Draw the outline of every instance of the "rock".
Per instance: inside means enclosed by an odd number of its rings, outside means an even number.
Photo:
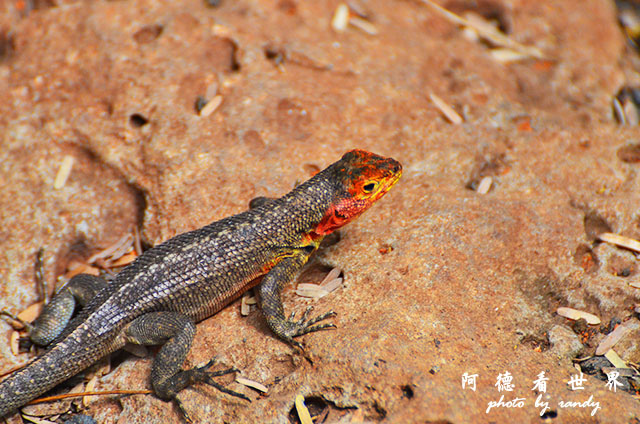
[[[312,305],[320,312],[335,309],[337,330],[304,336],[305,356],[273,337],[258,311],[242,319],[236,304],[200,324],[188,363],[204,363],[216,355],[221,365],[240,368],[243,376],[270,388],[265,398],[230,380],[222,380],[233,390],[245,390],[256,400],[248,405],[204,386],[181,393],[182,402],[196,422],[289,422],[297,394],[329,408],[328,422],[338,422],[344,415],[385,422],[529,422],[540,413],[533,405],[532,383],[543,370],[549,378],[546,395],[560,422],[633,422],[640,419],[640,403],[625,393],[608,391],[602,381],[590,377],[581,394],[566,390],[580,342],[555,312],[561,306],[592,312],[608,323],[612,317],[628,318],[639,293],[627,284],[638,275],[627,252],[591,244],[594,226],[584,227],[585,212],[594,211],[617,233],[638,239],[639,164],[619,159],[617,151],[638,139],[638,129],[618,125],[612,115],[612,100],[627,75],[635,75],[612,2],[525,2],[500,3],[442,2],[498,20],[511,39],[541,49],[547,58],[506,64],[495,60],[489,45],[464,38],[463,31],[420,2],[363,1],[358,13],[376,27],[376,36],[349,25],[339,34],[331,30],[334,2],[223,2],[213,9],[204,2],[140,2],[70,2],[34,11],[4,8],[0,15],[0,190],[0,308],[17,312],[39,299],[32,277],[34,252],[45,246],[48,281],[63,273],[70,254],[108,245],[139,225],[145,242],[152,244],[242,210],[255,196],[279,196],[355,147],[394,157],[404,164],[404,177],[391,192],[358,220],[343,229],[334,244],[318,252],[313,267],[338,266],[344,270],[344,287],[315,302],[295,296],[293,287],[284,292],[286,313]],[[179,420],[177,408],[152,396],[105,397],[91,404],[86,412],[102,423],[124,422],[157,423]],[[128,358],[100,380],[96,389],[149,388],[150,359]],[[523,409],[494,408],[486,415],[487,405],[500,399],[495,380],[508,371],[515,387],[504,399],[526,398]],[[601,405],[595,419],[585,408],[555,408],[559,400],[586,400],[592,395]],[[51,188],[63,156],[72,154],[75,164],[63,189]],[[428,98],[433,92],[465,120],[459,126],[450,124]],[[198,114],[194,105],[199,97],[210,98],[219,94],[224,101],[206,117]],[[548,350],[519,341],[524,333],[540,339],[550,327],[555,347]],[[27,358],[13,358],[7,343],[0,343],[0,367],[5,370]],[[492,177],[491,191],[482,195],[472,190],[481,177]],[[476,391],[460,386],[463,374],[478,376]],[[10,327],[0,322],[0,332],[8,341]]]
[[[549,332],[549,340],[551,344],[550,352],[555,353],[558,357],[567,358],[574,358],[579,356],[582,352],[584,348],[583,344],[580,342],[580,338],[569,328],[563,325],[554,325]]]

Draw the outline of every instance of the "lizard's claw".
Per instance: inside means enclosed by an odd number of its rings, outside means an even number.
[[[213,378],[240,371],[234,367],[217,371],[208,371],[216,362],[215,357],[204,365],[185,371],[190,374],[190,377],[193,382],[200,382],[211,386],[222,392],[251,402],[251,399],[242,393],[236,392],[225,387],[213,380]],[[184,405],[176,395],[173,399],[178,407],[184,419],[187,424],[193,424],[193,421]]]
[[[332,328],[336,328],[336,325],[331,323],[314,325],[326,319],[337,315],[333,310],[308,320],[308,317],[313,307],[309,306],[305,311],[300,320],[294,322],[295,312],[290,315],[289,319],[281,322],[278,334],[289,343],[302,350],[304,350],[302,344],[294,340],[295,337],[314,332]]]
[[[236,372],[240,372],[240,370],[234,367],[232,367],[227,369],[213,372],[207,372],[207,375],[214,377],[220,376]],[[214,358],[213,358],[206,364],[200,367],[195,368],[199,371],[206,371],[210,368],[216,363],[216,359]]]
[[[213,378],[240,371],[234,367],[217,371],[208,371],[215,363],[215,357],[209,361],[209,362],[202,366],[194,368],[190,371],[194,373],[194,380],[202,382],[213,387],[222,392],[251,402],[250,398],[243,394],[229,389],[214,381]]]

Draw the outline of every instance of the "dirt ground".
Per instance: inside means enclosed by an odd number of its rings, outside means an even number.
[[[640,239],[639,127],[620,124],[613,114],[613,100],[623,86],[638,86],[637,55],[620,27],[614,1],[447,1],[439,4],[460,15],[472,13],[496,24],[514,43],[503,47],[419,0],[373,1],[223,0],[215,7],[201,0],[174,2],[132,1],[0,0],[0,199],[0,308],[17,313],[40,299],[32,271],[36,253],[42,246],[48,282],[138,228],[147,246],[243,210],[255,196],[280,196],[354,147],[397,158],[404,166],[404,176],[389,194],[318,253],[298,282],[319,282],[332,266],[343,269],[344,286],[317,301],[298,296],[292,287],[285,294],[286,310],[335,310],[337,330],[303,336],[307,357],[272,336],[258,310],[242,317],[238,302],[200,324],[188,362],[195,366],[215,356],[222,365],[239,367],[242,376],[267,386],[263,394],[227,378],[220,382],[252,398],[251,404],[202,386],[184,391],[180,399],[196,422],[255,423],[299,423],[294,401],[301,394],[317,422],[458,423],[638,423],[640,416],[634,365],[640,363],[638,316],[640,273],[635,252],[595,238],[604,231]],[[81,403],[58,402],[26,410],[43,417],[79,409],[102,423],[154,423],[181,422],[177,408],[150,395],[106,396]],[[93,368],[62,389],[98,377],[95,390],[148,389],[152,355],[119,354]],[[618,322],[630,330],[612,349],[630,368],[617,369],[594,352]],[[10,350],[11,325],[0,320],[0,371],[24,363],[33,355]],[[556,313],[561,306],[595,314],[601,324],[569,320]],[[54,184],[65,157],[74,158],[69,178]],[[436,104],[438,98],[458,113],[451,118]],[[335,16],[338,9],[349,11],[347,26]],[[622,387],[610,382],[611,371],[620,373]],[[8,422],[22,422],[16,413]]]

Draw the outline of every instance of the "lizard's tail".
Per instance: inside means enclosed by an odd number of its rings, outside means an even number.
[[[97,358],[90,358],[86,349],[70,349],[66,339],[47,352],[0,382],[0,418],[14,411],[45,392],[91,365]]]

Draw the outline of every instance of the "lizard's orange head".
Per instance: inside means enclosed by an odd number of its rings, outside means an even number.
[[[402,165],[392,158],[385,158],[363,150],[350,150],[340,160],[332,165],[333,179],[339,186],[337,191],[339,194],[332,207],[326,214],[316,231],[317,234],[327,234],[344,225],[360,215],[387,192],[399,179],[402,173]]]

